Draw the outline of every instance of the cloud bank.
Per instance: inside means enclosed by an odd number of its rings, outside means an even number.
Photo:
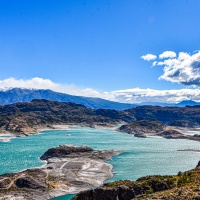
[[[170,90],[157,90],[146,88],[148,89],[134,88],[133,89],[119,90],[108,93],[107,99],[109,99],[115,101],[130,103],[152,102],[169,103],[176,103],[180,102],[184,100],[189,100],[200,101],[200,90],[198,89],[190,89]]]
[[[37,89],[50,89],[57,92],[67,93],[68,94],[81,96],[98,97],[113,101],[128,103],[154,102],[167,103],[177,103],[183,100],[189,100],[200,101],[200,89],[191,89],[169,90],[156,90],[147,88],[147,89],[136,88],[106,92],[100,92],[91,88],[82,88],[72,85],[66,85],[53,82],[49,79],[45,79],[37,77],[30,79],[19,79],[11,78],[0,80],[0,89],[3,90],[16,87],[20,88]]]
[[[159,80],[164,80],[169,81],[175,83],[179,83],[188,86],[200,86],[200,51],[196,51],[192,54],[190,54],[186,52],[179,52],[177,57],[175,52],[171,51],[166,51],[159,55],[159,58],[164,60],[160,61],[158,60],[153,62],[153,66],[164,66],[163,70],[163,74],[159,77]]]
[[[37,77],[36,77],[29,79],[16,79],[11,77],[11,78],[0,80],[0,89],[2,90],[6,90],[12,88],[18,88],[37,89],[49,89],[58,92],[60,92],[75,95],[84,96],[97,97],[100,95],[99,92],[90,88],[81,88],[76,86],[72,84],[71,85],[67,85],[56,83],[52,81],[49,79],[45,79]]]

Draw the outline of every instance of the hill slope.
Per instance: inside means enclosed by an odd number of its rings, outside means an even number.
[[[119,123],[123,121],[127,121],[126,122],[134,120],[134,117],[127,117],[124,111],[109,110],[99,109],[96,110],[88,108],[82,105],[73,103],[61,102],[46,100],[33,100],[30,102],[24,102],[18,103],[2,106],[0,106],[0,132],[12,132],[22,134],[37,132],[39,129],[51,127],[51,125],[60,124],[76,124],[88,126],[99,125],[107,125]]]
[[[143,177],[135,181],[124,180],[108,183],[101,187],[95,189],[82,192],[76,195],[72,200],[108,200],[106,199],[113,200],[132,200],[130,199],[141,200],[159,199],[168,200],[200,200],[200,168],[199,164],[195,169],[187,171],[183,173],[179,172],[177,176],[149,176]]]

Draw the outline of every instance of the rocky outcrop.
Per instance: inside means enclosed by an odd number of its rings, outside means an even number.
[[[167,139],[187,139],[184,137],[188,137],[184,135],[178,131],[174,130],[166,130],[164,131],[163,131],[157,134],[159,136],[163,137]]]
[[[179,172],[177,176],[148,176],[140,178],[136,181],[123,180],[110,183],[104,185],[100,187],[95,189],[82,192],[77,194],[72,200],[128,200],[135,199],[139,200],[160,199],[168,199],[173,200],[178,199],[195,200],[199,199],[199,195],[200,175],[199,163],[196,168],[192,170],[183,173]]]
[[[32,169],[28,169],[24,171],[17,173],[0,175],[0,198],[9,199],[13,199],[17,196],[18,198],[30,200],[35,199],[41,200],[50,199],[53,197],[62,195],[67,194],[71,194],[97,187],[103,184],[103,181],[113,176],[112,171],[112,165],[105,163],[104,161],[113,158],[111,157],[118,154],[121,152],[115,150],[101,151],[94,150],[86,146],[79,147],[71,145],[63,145],[56,148],[53,148],[44,153],[41,157],[46,160],[47,164],[39,168]]]
[[[187,135],[179,132],[179,131],[172,129],[175,127],[171,127],[167,126],[161,122],[156,120],[148,119],[142,119],[144,120],[140,120],[130,123],[131,124],[122,125],[119,129],[118,127],[118,131],[125,132],[130,134],[134,134],[135,137],[139,137],[144,138],[148,136],[159,136],[163,137],[167,139],[186,139],[200,141],[200,135],[196,134],[192,136],[193,135]]]
[[[18,188],[22,188],[35,189],[44,189],[48,187],[36,179],[32,178],[28,176],[29,177],[24,177],[18,178],[16,179],[15,184]]]
[[[56,148],[52,148],[46,151],[40,158],[42,160],[46,160],[50,158],[56,157],[59,158],[63,158],[71,154],[76,154],[76,155],[86,152],[91,152],[94,150],[86,146],[83,146],[79,147],[73,146],[62,145]]]
[[[183,134],[178,131],[174,130],[167,130],[163,131],[157,134],[159,136],[163,137],[167,139],[187,139],[191,140],[200,141],[200,135],[194,134],[196,135],[187,135]]]
[[[156,120],[148,119],[141,119],[143,120],[139,120],[126,125],[123,125],[117,130],[131,134],[133,134],[138,137],[143,135],[145,133],[156,133],[162,131],[163,131],[166,126],[161,122]]]

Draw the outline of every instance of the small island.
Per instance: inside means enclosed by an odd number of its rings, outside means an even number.
[[[107,179],[113,177],[112,169],[112,165],[103,162],[110,159],[121,152],[113,150],[108,150],[102,151],[94,150],[87,146],[61,145],[59,147],[48,149],[40,158],[46,161],[46,165],[37,168],[29,169],[23,171],[18,173],[12,173],[0,175],[0,199],[17,199],[32,199],[43,200],[66,194],[71,194],[75,193],[100,186]]]

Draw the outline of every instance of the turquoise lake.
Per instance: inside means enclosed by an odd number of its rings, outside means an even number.
[[[184,151],[178,151],[176,150],[193,149],[200,150],[200,143],[195,141],[185,140],[169,140],[158,137],[138,138],[128,134],[114,131],[113,130],[97,129],[74,126],[67,130],[52,130],[44,131],[38,134],[27,137],[14,138],[9,142],[0,142],[0,174],[12,172],[17,172],[24,169],[43,165],[44,163],[38,158],[48,149],[63,144],[87,145],[94,149],[104,150],[105,149],[114,149],[123,151],[123,153],[109,161],[114,167],[114,177],[106,181],[110,181],[124,179],[135,180],[141,176],[158,174],[165,175],[176,174],[180,171],[183,171],[191,169],[195,167],[200,159],[200,152]],[[54,199],[58,200],[67,200],[71,198],[71,194]]]

